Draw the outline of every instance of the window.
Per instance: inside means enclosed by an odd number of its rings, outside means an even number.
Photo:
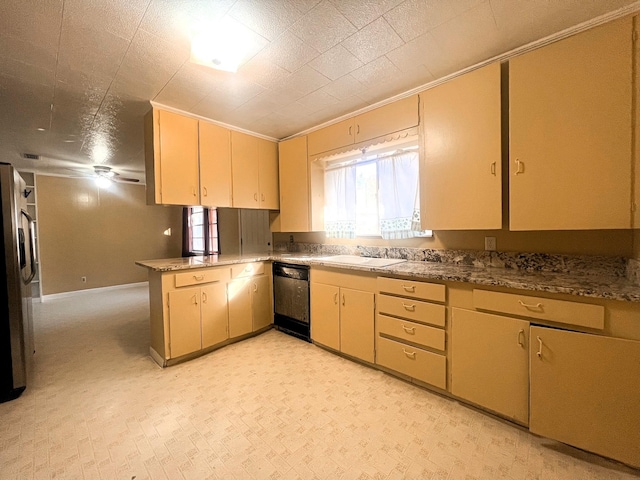
[[[219,253],[218,231],[217,224],[217,209],[213,208],[193,207],[185,207],[183,215],[183,256],[206,255],[210,255]]]
[[[420,230],[419,192],[419,159],[418,146],[414,144],[372,154],[363,153],[357,156],[328,163],[325,172],[325,229],[328,238],[354,238],[358,236],[381,236],[385,239],[398,239],[422,236],[431,236],[432,232]]]

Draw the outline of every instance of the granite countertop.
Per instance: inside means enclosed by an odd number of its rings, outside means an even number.
[[[579,296],[610,299],[623,301],[640,302],[640,287],[624,277],[598,270],[594,271],[584,270],[578,273],[531,272],[514,269],[482,266],[483,267],[423,261],[408,261],[384,267],[374,267],[365,265],[337,264],[329,260],[330,256],[318,254],[275,253],[243,255],[221,255],[141,261],[135,263],[154,271],[165,272],[259,261],[277,261],[314,266],[324,266],[339,269],[370,272],[386,275],[396,275],[431,280],[461,282],[489,286],[496,286],[533,291],[569,294]]]

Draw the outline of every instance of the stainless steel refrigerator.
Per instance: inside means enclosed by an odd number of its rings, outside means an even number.
[[[0,277],[0,402],[15,399],[25,390],[32,365],[34,350],[31,287],[30,283],[36,274],[35,230],[34,223],[27,211],[27,197],[32,194],[27,188],[24,181],[17,171],[9,164],[0,163],[0,220],[2,227],[0,239],[3,254],[0,259],[0,268],[4,273]]]

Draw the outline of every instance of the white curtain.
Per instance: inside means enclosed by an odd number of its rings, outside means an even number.
[[[382,238],[387,239],[398,239],[411,238],[421,233],[420,226],[419,195],[419,155],[415,150],[382,158],[378,162],[378,166],[380,227]]]
[[[355,238],[356,224],[356,171],[355,166],[346,166],[325,172],[325,229],[327,238]]]

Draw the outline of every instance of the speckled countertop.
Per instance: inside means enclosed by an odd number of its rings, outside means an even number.
[[[469,283],[488,286],[496,286],[533,291],[570,294],[579,296],[601,298],[633,302],[640,302],[640,287],[624,277],[599,270],[595,271],[584,270],[578,273],[533,272],[507,268],[480,266],[473,266],[423,261],[408,261],[384,267],[344,264],[337,265],[329,260],[327,254],[275,253],[244,255],[228,255],[137,261],[137,265],[148,268],[153,271],[167,272],[187,269],[220,266],[256,261],[278,261],[315,266],[325,266],[334,268],[419,278],[427,280],[437,280]]]

